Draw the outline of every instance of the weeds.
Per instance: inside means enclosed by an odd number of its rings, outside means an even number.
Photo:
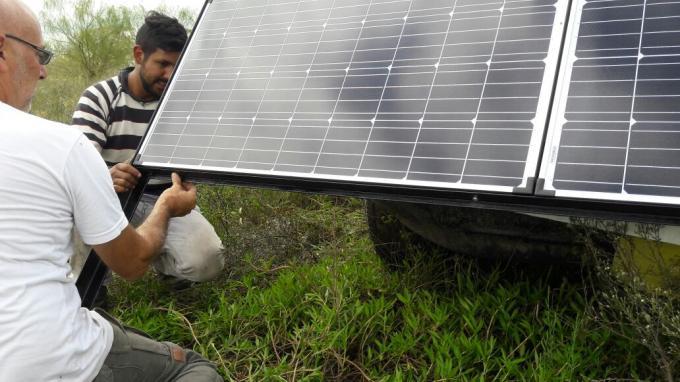
[[[624,224],[613,225],[604,221],[579,221],[585,232],[601,232],[608,237],[607,240],[618,244],[615,258],[588,239],[590,258],[594,263],[595,274],[593,290],[596,294],[595,303],[590,306],[592,315],[598,323],[621,336],[648,349],[650,356],[650,365],[655,374],[655,379],[670,381],[680,378],[680,294],[677,288],[680,283],[680,260],[677,253],[663,252],[665,245],[659,242],[659,227],[651,224],[637,224],[632,228],[639,239],[624,235],[632,229]]]
[[[561,381],[610,379],[652,379],[655,373],[646,363],[651,353],[648,348],[626,334],[614,331],[588,314],[592,301],[583,285],[566,282],[553,283],[547,274],[528,273],[505,265],[481,266],[476,262],[434,253],[417,253],[395,271],[388,271],[375,254],[366,231],[360,200],[225,188],[201,189],[201,204],[210,219],[215,222],[229,247],[230,269],[222,279],[173,295],[151,276],[131,285],[118,280],[113,287],[117,316],[157,337],[190,346],[211,358],[228,381],[280,381],[497,381],[514,380]]]

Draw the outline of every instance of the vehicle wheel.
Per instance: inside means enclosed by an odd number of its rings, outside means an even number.
[[[366,217],[369,229],[369,233],[370,237],[373,242],[376,253],[386,265],[393,268],[401,265],[410,255],[419,251],[435,249],[438,246],[421,237],[403,224],[399,219],[384,202],[372,200],[366,200]]]
[[[367,218],[371,237],[374,242],[377,254],[389,265],[400,264],[408,254],[420,249],[428,250],[436,249],[475,258],[492,260],[509,258],[522,262],[541,263],[547,264],[566,261],[579,262],[584,249],[583,244],[579,242],[577,233],[567,224],[527,215],[505,211],[399,202],[391,202],[368,200],[366,206]]]

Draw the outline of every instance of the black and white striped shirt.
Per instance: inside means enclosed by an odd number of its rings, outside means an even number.
[[[141,102],[130,94],[128,84],[128,77],[133,68],[126,68],[116,76],[93,85],[86,90],[81,97],[73,116],[72,125],[82,131],[95,146],[109,165],[122,162],[131,163],[137,148],[147,129],[159,101]]]

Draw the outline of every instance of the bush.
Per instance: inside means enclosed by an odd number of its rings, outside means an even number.
[[[616,256],[612,258],[611,254],[604,253],[589,239],[588,257],[594,267],[593,288],[595,295],[594,303],[591,307],[591,315],[603,326],[622,336],[647,348],[650,356],[648,360],[659,380],[671,381],[680,378],[680,288],[680,254],[678,247],[662,243],[659,239],[660,226],[649,224],[629,224],[587,220],[583,220],[579,222],[588,238],[592,238],[592,232],[608,232],[608,240],[617,244]],[[632,229],[638,238],[626,235]]]

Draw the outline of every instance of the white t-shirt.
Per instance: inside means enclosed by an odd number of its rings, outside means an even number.
[[[105,164],[88,139],[80,131],[21,112],[0,102],[0,381],[91,381],[96,377],[111,347],[113,334],[110,324],[96,313],[80,307],[81,302],[68,261],[73,251],[71,234],[74,223],[86,244],[94,245],[106,243],[119,236],[128,223],[121,209]]]

